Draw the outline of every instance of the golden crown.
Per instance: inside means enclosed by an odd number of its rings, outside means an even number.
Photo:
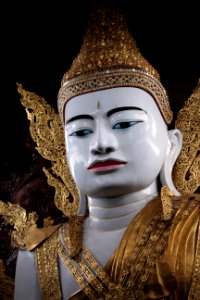
[[[94,91],[115,87],[137,87],[143,89],[152,95],[160,110],[167,124],[171,122],[173,114],[171,110],[166,92],[160,81],[160,77],[158,73],[148,62],[142,55],[137,47],[133,38],[129,31],[122,14],[116,10],[110,10],[109,7],[101,7],[92,13],[85,36],[84,37],[82,46],[78,55],[73,62],[71,68],[64,74],[58,97],[58,107],[61,118],[63,119],[63,109],[68,100],[75,96]]]

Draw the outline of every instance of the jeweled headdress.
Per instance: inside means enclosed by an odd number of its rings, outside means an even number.
[[[62,120],[63,118],[63,109],[68,100],[75,96],[94,91],[99,90],[116,87],[137,87],[143,89],[152,95],[161,112],[162,115],[167,124],[171,123],[173,113],[170,108],[166,92],[160,81],[159,74],[148,62],[141,54],[132,36],[129,31],[126,23],[122,15],[119,11],[110,9],[104,6],[96,10],[91,16],[86,33],[84,37],[82,46],[77,57],[73,62],[71,67],[64,75],[58,97],[58,108]]]

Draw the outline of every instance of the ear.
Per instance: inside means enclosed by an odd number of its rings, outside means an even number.
[[[162,185],[166,185],[171,191],[175,192],[175,195],[181,195],[175,187],[172,180],[172,173],[173,167],[180,153],[182,146],[182,133],[177,129],[173,129],[175,130],[171,130],[168,132],[169,140],[171,144],[170,148],[167,154],[167,156],[163,165],[160,172],[160,178]]]
[[[77,215],[80,216],[86,216],[87,208],[87,198],[85,194],[79,190],[78,189],[79,195],[79,206]]]

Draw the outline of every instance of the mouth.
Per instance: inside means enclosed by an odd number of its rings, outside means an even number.
[[[93,163],[87,168],[88,170],[99,171],[110,170],[118,168],[121,166],[126,164],[128,162],[113,160],[107,160],[103,161],[97,161]]]

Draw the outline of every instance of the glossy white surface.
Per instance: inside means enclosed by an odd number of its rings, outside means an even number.
[[[72,174],[81,192],[90,197],[115,197],[129,193],[140,192],[148,188],[154,183],[169,152],[171,144],[169,139],[167,127],[152,97],[146,92],[137,88],[130,88],[126,87],[103,90],[75,97],[67,103],[65,110],[65,136],[67,152],[67,156]],[[88,170],[88,167],[95,162],[104,161],[109,159],[126,163],[107,170]],[[108,112],[120,107],[122,110],[107,116]],[[84,117],[67,123],[70,119],[82,115]],[[120,126],[127,126],[127,129],[120,129]],[[77,136],[77,134],[85,134],[84,136]],[[133,107],[133,109],[123,109]]]

